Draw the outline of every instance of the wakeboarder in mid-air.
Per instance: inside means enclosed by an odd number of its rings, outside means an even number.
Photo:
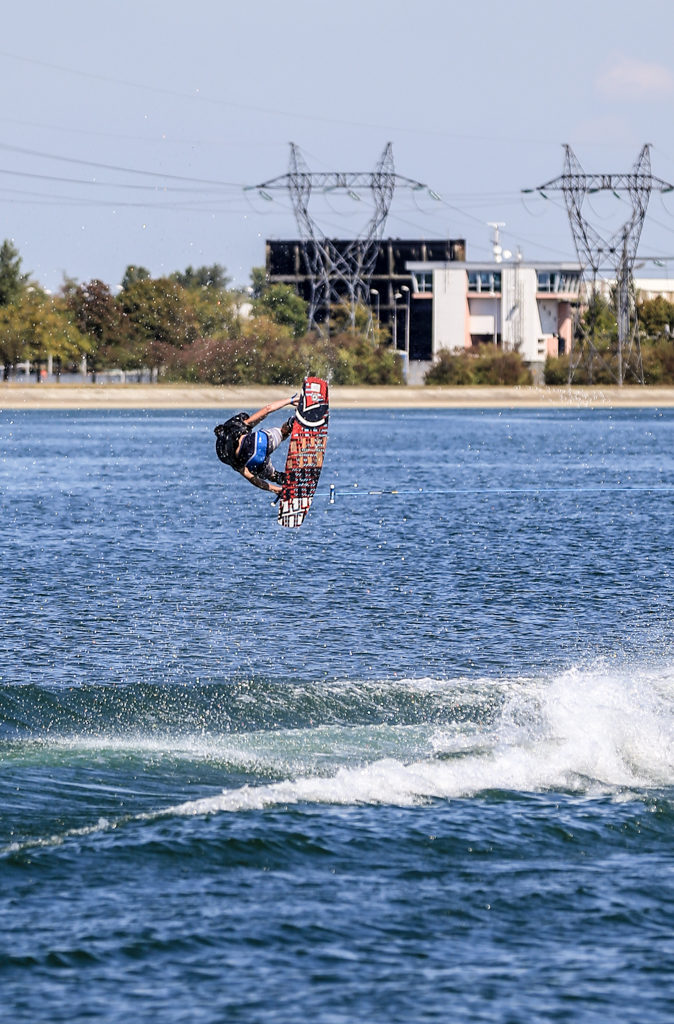
[[[271,454],[290,436],[295,420],[294,415],[279,427],[274,427],[263,430],[255,429],[267,416],[289,405],[297,406],[298,395],[267,405],[251,415],[246,412],[240,412],[215,428],[216,442],[216,452],[220,460],[234,469],[252,484],[260,489],[280,494],[286,475],[276,470],[270,461]]]

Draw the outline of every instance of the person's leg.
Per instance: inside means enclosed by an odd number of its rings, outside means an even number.
[[[283,427],[275,427],[266,429],[265,431],[268,440],[267,445],[267,458],[278,448],[287,435],[283,434],[284,423]]]

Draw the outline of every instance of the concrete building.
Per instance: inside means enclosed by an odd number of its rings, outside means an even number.
[[[580,300],[581,268],[577,263],[531,263],[520,260],[506,261],[434,263],[407,262],[407,267],[412,279],[412,288],[398,305],[395,326],[397,347],[409,353],[410,383],[420,382],[425,372],[443,349],[454,351],[471,348],[483,343],[491,343],[518,350],[536,377],[540,377],[547,355],[555,356],[569,350],[572,336],[573,306]]]
[[[378,241],[375,264],[369,282],[373,312],[383,326],[390,326],[394,318],[397,293],[410,291],[412,284],[410,272],[407,268],[409,262],[442,266],[455,260],[465,260],[465,239],[430,240],[396,239],[389,238]],[[305,243],[298,240],[266,240],[266,279],[272,284],[280,283],[290,285],[306,301],[310,301],[312,288],[305,257]],[[334,240],[330,240],[338,253],[346,252],[354,246],[354,240]],[[340,292],[339,274],[335,274],[335,289]],[[317,319],[322,320],[324,315],[322,310]],[[342,285],[341,290],[345,296],[347,291]]]
[[[674,302],[674,279],[664,278],[652,278],[634,277],[634,289],[638,300],[643,301],[661,297],[670,302]],[[604,279],[598,282],[598,290],[604,297],[609,298],[616,281]]]

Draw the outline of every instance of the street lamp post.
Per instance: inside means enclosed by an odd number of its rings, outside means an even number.
[[[376,314],[378,328],[380,325],[380,295],[378,290],[374,288],[370,288],[370,295],[374,295],[376,298]]]
[[[406,294],[406,309],[405,332],[405,379],[406,383],[409,383],[409,369],[410,333],[410,290],[408,286],[402,284],[401,291]]]

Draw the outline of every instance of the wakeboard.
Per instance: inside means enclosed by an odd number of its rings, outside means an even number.
[[[278,504],[278,523],[285,527],[299,527],[309,511],[322,468],[327,441],[329,410],[328,384],[324,379],[308,376],[304,381],[290,438],[285,468],[285,480]]]

